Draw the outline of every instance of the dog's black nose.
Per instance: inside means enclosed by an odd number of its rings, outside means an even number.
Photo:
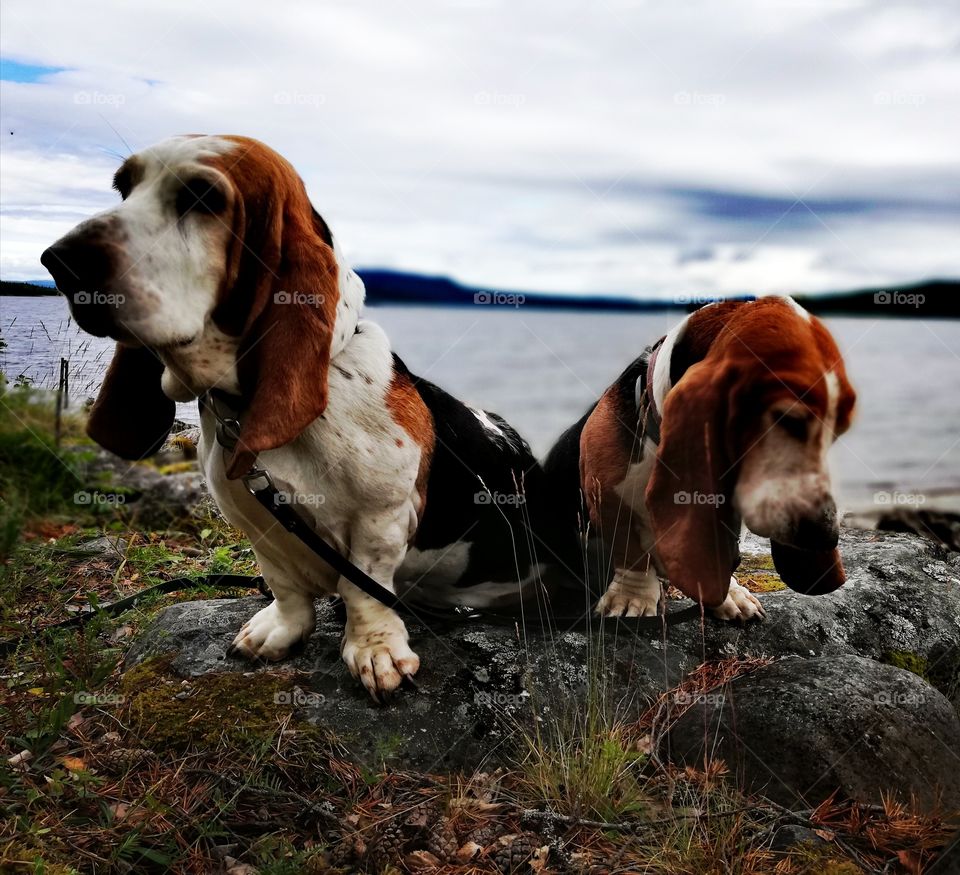
[[[792,545],[797,548],[807,550],[831,550],[837,545],[839,538],[839,528],[835,503],[831,501],[815,517],[805,516],[797,519]]]
[[[96,240],[85,234],[72,233],[59,240],[43,252],[40,259],[41,263],[50,273],[60,291],[68,296],[80,292],[95,293],[106,293],[105,286],[111,275],[111,262],[104,246]]]
[[[66,235],[43,252],[40,261],[53,277],[57,288],[68,300],[75,320],[82,329],[96,336],[111,336],[115,330],[117,310],[124,299],[123,294],[116,294],[108,285],[114,281],[115,272],[108,246],[103,245],[102,234],[79,229]]]

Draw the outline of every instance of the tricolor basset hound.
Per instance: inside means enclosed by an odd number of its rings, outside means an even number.
[[[289,162],[263,144],[240,136],[174,137],[125,160],[114,179],[123,202],[79,225],[45,251],[41,259],[69,300],[75,320],[85,331],[119,341],[89,421],[88,432],[99,444],[128,459],[142,458],[159,449],[171,428],[175,404],[219,389],[239,411],[240,441],[230,454],[217,443],[212,410],[202,406],[200,458],[210,491],[227,520],[247,534],[275,600],[243,626],[231,648],[251,658],[282,659],[315,629],[314,596],[339,594],[348,614],[341,652],[348,667],[375,697],[396,687],[420,667],[399,615],[343,579],[286,530],[248,493],[240,479],[257,459],[322,535],[371,577],[390,589],[412,588],[421,601],[485,603],[512,594],[537,571],[523,534],[524,492],[541,473],[528,445],[495,414],[469,408],[405,368],[380,327],[359,317],[365,290]]]
[[[738,547],[741,525],[772,541],[772,560],[786,585],[810,594],[832,591],[845,581],[837,546],[839,533],[826,456],[835,438],[848,429],[856,400],[835,342],[822,323],[789,298],[771,297],[749,302],[719,302],[695,311],[627,368],[585,416],[561,436],[544,463],[559,532],[569,546],[585,532],[601,548],[608,584],[595,609],[604,616],[645,617],[657,614],[662,577],[722,619],[747,619],[764,615],[760,602],[731,576],[741,560]],[[575,561],[573,549],[565,550],[568,563]]]

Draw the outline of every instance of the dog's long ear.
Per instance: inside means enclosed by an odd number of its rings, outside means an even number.
[[[293,206],[275,213],[271,227],[259,231],[268,235],[263,247],[244,256],[277,265],[276,269],[265,268],[263,263],[247,267],[260,275],[251,293],[255,303],[238,357],[241,385],[247,404],[239,442],[226,468],[231,480],[247,473],[257,453],[287,444],[324,412],[327,403],[328,369],[338,297],[338,266],[333,250],[324,237],[304,191]]]
[[[822,551],[803,550],[771,540],[771,554],[776,570],[785,584],[795,591],[809,595],[820,595],[834,591],[845,583],[846,577],[838,548]]]
[[[692,366],[669,393],[662,411],[661,440],[645,499],[653,527],[656,551],[671,583],[692,598],[708,606],[720,605],[727,595],[731,575],[739,560],[740,521],[733,507],[734,463],[728,432],[732,396],[739,376],[736,364],[706,360]]]
[[[106,449],[125,459],[141,459],[156,453],[164,443],[172,427],[175,413],[175,403],[162,392],[161,381],[164,366],[154,353],[144,347],[129,347],[117,343],[115,352],[88,420],[87,432],[90,437]]]

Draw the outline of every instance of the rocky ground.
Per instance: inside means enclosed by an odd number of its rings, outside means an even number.
[[[706,751],[736,765],[749,786],[784,804],[818,804],[835,792],[878,804],[885,794],[960,807],[960,558],[912,535],[844,530],[841,547],[851,577],[835,594],[813,598],[785,590],[761,594],[768,619],[743,627],[693,616],[665,627],[658,619],[560,625],[518,618],[516,626],[477,620],[440,626],[410,622],[411,634],[423,662],[416,689],[403,690],[384,706],[373,703],[338,660],[342,618],[330,603],[318,603],[320,624],[304,653],[292,660],[256,671],[289,672],[297,677],[299,715],[334,732],[362,762],[380,759],[397,766],[435,771],[503,765],[502,742],[515,725],[583,709],[601,684],[606,707],[615,718],[633,722],[705,661],[762,660],[749,674],[689,702],[680,693],[666,703],[656,738],[662,757],[693,764],[701,763]],[[189,680],[209,674],[250,672],[248,663],[224,655],[238,628],[265,603],[260,598],[192,601],[167,608],[131,647],[126,666],[167,655],[170,675]],[[767,564],[759,540],[749,539],[748,564]],[[675,601],[670,608],[675,614],[686,605]]]

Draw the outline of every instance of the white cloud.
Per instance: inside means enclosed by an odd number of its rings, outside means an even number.
[[[960,97],[960,10],[946,3],[760,3],[539,2],[254,4],[173,2],[56,4],[9,0],[3,6],[0,54],[23,62],[65,68],[35,83],[2,83],[2,276],[12,278],[40,277],[39,252],[74,221],[110,202],[109,179],[126,140],[133,149],[185,131],[234,132],[260,137],[291,159],[305,177],[316,205],[347,244],[356,263],[446,273],[481,286],[632,294],[834,288],[960,273],[956,247],[945,243],[958,224],[956,128]],[[725,195],[744,196],[742,216],[713,208]],[[776,205],[799,197],[813,205],[822,222],[800,205],[781,216]],[[714,254],[712,259],[683,257],[694,251]]]

